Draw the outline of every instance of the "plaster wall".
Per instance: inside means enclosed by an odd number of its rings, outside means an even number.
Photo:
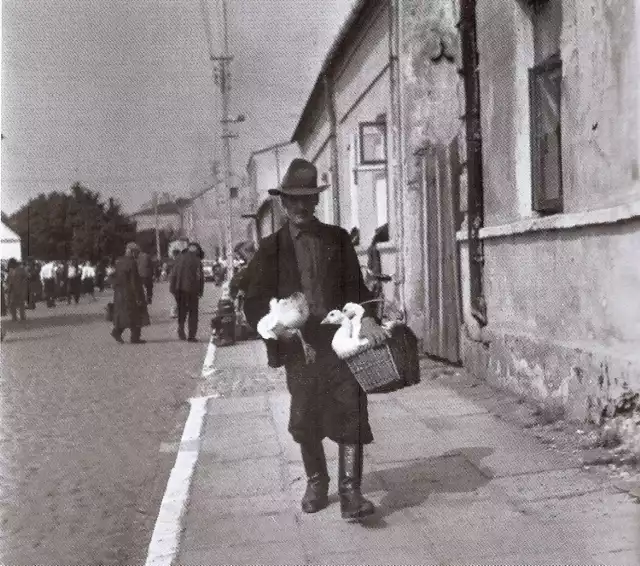
[[[456,27],[459,17],[457,0],[401,0],[400,5],[400,81],[402,108],[401,128],[404,184],[402,198],[404,202],[402,219],[404,234],[401,252],[404,256],[404,297],[408,323],[420,338],[425,332],[427,301],[425,280],[428,275],[425,248],[425,236],[424,209],[436,204],[428,201],[418,166],[417,152],[429,144],[448,144],[455,138],[459,139],[461,157],[464,161],[464,123],[460,118],[464,113],[464,89],[457,69],[461,66],[459,36]],[[441,55],[438,61],[431,60]]]
[[[564,212],[576,212],[608,207],[639,199],[638,137],[640,124],[638,114],[638,55],[634,0],[556,0],[562,2],[561,56],[563,64],[561,121]],[[533,30],[531,10],[523,0],[498,0],[478,3],[477,14],[484,162],[485,202],[485,225],[502,224],[535,214],[531,208],[531,184],[528,70],[533,64]]]
[[[390,93],[389,70],[384,68],[382,74],[376,73],[376,69],[370,69],[371,83],[364,94],[338,124],[337,133],[340,170],[340,193],[341,225],[349,230],[353,227],[352,192],[351,177],[355,168],[356,176],[358,210],[356,214],[362,242],[369,243],[377,226],[374,180],[377,175],[387,176],[386,165],[361,166],[356,152],[355,163],[350,162],[351,145],[355,146],[353,151],[357,151],[357,139],[359,135],[359,123],[373,121],[381,114],[388,115]],[[392,198],[387,198],[388,219],[393,219]],[[390,231],[393,238],[392,222],[390,220]]]
[[[572,230],[532,233],[485,240],[485,298],[487,302],[488,325],[480,331],[470,315],[468,290],[469,284],[466,242],[462,246],[463,308],[467,339],[464,349],[464,362],[472,371],[514,391],[545,401],[562,405],[573,418],[599,420],[606,409],[628,389],[640,391],[640,296],[640,269],[636,258],[640,243],[640,219],[635,219],[618,224],[586,227]]]

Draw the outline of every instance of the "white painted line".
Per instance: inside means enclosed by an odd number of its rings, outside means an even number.
[[[215,364],[216,352],[217,348],[214,342],[213,333],[212,333],[207,349],[205,357],[202,368],[201,377],[205,378],[209,377],[214,374],[218,370],[215,368]]]
[[[171,566],[178,552],[182,522],[187,506],[192,479],[199,454],[199,440],[202,433],[202,427],[206,413],[206,405],[211,396],[190,399],[190,412],[184,428],[180,446],[190,446],[190,450],[179,450],[168,481],[147,553],[146,566]]]

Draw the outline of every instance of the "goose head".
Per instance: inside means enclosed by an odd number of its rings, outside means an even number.
[[[321,324],[326,324],[341,325],[346,319],[345,315],[340,311],[336,309],[329,312],[326,316],[321,322]]]
[[[342,310],[343,315],[350,319],[358,318],[362,318],[365,313],[365,309],[359,304],[350,302],[345,304]]]

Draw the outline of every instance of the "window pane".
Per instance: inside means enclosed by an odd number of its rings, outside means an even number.
[[[561,210],[562,185],[561,168],[561,64],[555,55],[533,69],[531,77],[532,83],[531,93],[532,97],[532,164],[534,199],[534,206],[535,210],[552,212]]]
[[[361,157],[363,163],[382,162],[386,161],[385,150],[385,124],[363,124],[361,127]]]

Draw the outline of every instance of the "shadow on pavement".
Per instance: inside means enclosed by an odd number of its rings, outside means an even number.
[[[477,447],[465,449],[466,456],[456,450],[439,456],[411,462],[404,466],[373,472],[365,476],[363,491],[367,492],[367,479],[380,481],[386,492],[376,510],[376,514],[369,519],[362,522],[363,527],[374,529],[386,528],[387,524],[384,518],[398,510],[421,506],[433,493],[471,493],[489,483],[490,478],[483,474],[469,462],[468,457],[483,459],[493,452],[492,448]]]

